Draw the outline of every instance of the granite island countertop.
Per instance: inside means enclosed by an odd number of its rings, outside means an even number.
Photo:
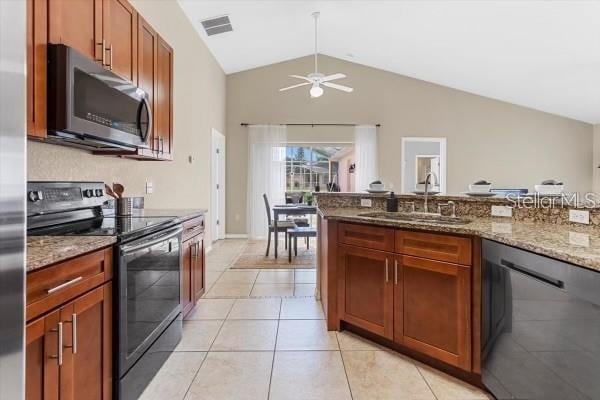
[[[471,222],[459,225],[447,225],[436,223],[393,220],[360,216],[358,214],[377,210],[350,208],[320,208],[319,213],[326,219],[418,230],[474,235],[547,256],[600,272],[600,230],[584,226],[560,225],[544,222],[527,222],[498,217],[476,218],[466,216]]]
[[[27,256],[26,267],[26,271],[30,272],[43,267],[86,253],[112,245],[116,242],[116,237],[112,236],[27,236],[27,248],[26,252]]]

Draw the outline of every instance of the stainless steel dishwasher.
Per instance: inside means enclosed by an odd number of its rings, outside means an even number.
[[[484,383],[497,399],[544,400],[600,399],[600,273],[484,239],[483,243],[482,282],[482,378]]]

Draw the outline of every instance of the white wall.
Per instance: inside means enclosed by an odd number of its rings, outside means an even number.
[[[592,167],[593,171],[593,189],[595,193],[600,193],[600,124],[595,124],[593,130],[594,128],[593,139],[593,163]]]
[[[224,73],[175,0],[131,0],[133,5],[174,49],[174,97],[173,101],[174,147],[174,162],[138,161],[92,155],[83,151],[42,143],[28,141],[28,180],[95,180],[124,183],[126,190],[125,194],[133,196],[145,195],[147,208],[210,208],[211,166],[210,162],[211,129],[215,128],[225,134],[225,89],[226,81]],[[154,183],[154,194],[144,194],[146,179]],[[189,164],[187,156],[193,156],[196,161]]]
[[[348,94],[329,89],[319,99],[309,99],[307,87],[283,92],[277,90],[296,82],[287,75],[308,73],[313,69],[311,56],[237,73],[227,77],[227,233],[245,233],[247,147],[246,128],[240,126],[240,122],[259,123],[380,123],[379,133],[380,169],[381,179],[397,188],[401,185],[401,138],[408,136],[447,137],[447,193],[454,194],[464,191],[468,184],[479,179],[486,179],[498,186],[531,188],[544,179],[557,179],[565,182],[567,191],[589,191],[592,186],[593,129],[589,124],[464,92],[403,76],[321,55],[319,65],[324,74],[343,72],[349,77],[339,82],[354,87],[354,93]],[[335,133],[352,140],[350,134],[341,129]]]

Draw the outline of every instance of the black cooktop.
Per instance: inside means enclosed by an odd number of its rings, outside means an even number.
[[[165,228],[178,223],[177,219],[173,217],[154,217],[150,218],[140,217],[102,217],[63,224],[38,228],[28,231],[28,234],[33,236],[46,235],[50,235],[54,236],[61,235],[109,236],[116,236],[121,241],[127,238],[142,236]]]

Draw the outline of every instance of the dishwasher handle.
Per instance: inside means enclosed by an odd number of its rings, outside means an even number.
[[[521,273],[527,276],[560,289],[564,289],[565,286],[564,281],[550,277],[544,274],[537,272],[525,267],[518,265],[506,260],[501,259],[500,263],[504,267]]]

